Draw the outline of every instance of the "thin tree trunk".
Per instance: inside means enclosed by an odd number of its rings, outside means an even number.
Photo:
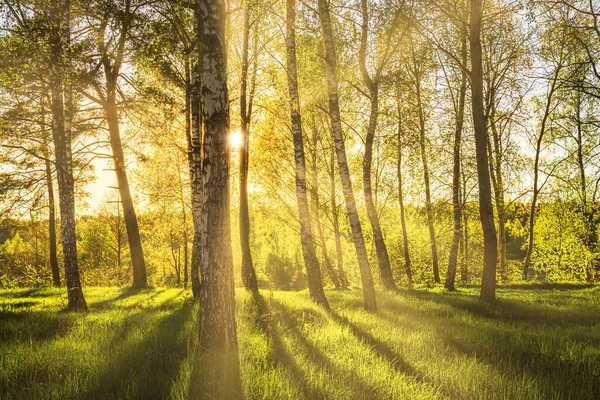
[[[468,266],[468,262],[470,254],[469,251],[469,241],[468,218],[469,216],[466,208],[467,202],[467,197],[466,178],[463,167],[462,172],[462,181],[463,185],[462,196],[462,210],[464,231],[463,238],[462,264],[461,267],[461,283],[467,283],[469,279]]]
[[[581,116],[581,107],[582,101],[581,94],[577,94],[576,116],[575,114],[577,128],[576,133],[577,152],[576,153],[577,164],[580,181],[581,212],[584,224],[584,231],[583,240],[584,244],[588,250],[593,253],[597,243],[597,236],[596,219],[594,213],[594,207],[588,204],[587,191],[587,181],[585,171],[585,163],[583,155],[583,123]],[[593,279],[592,266],[590,261],[586,266],[586,281],[589,282]]]
[[[178,155],[175,160],[177,167],[177,171],[179,183],[180,201],[182,209],[182,213],[183,233],[182,231],[183,241],[183,285],[184,289],[187,289],[189,281],[189,276],[188,271],[189,267],[188,260],[189,256],[188,247],[188,242],[189,240],[188,235],[187,216],[182,177],[181,179],[180,160]],[[186,115],[187,119],[186,130],[186,137],[190,137],[190,113],[189,115],[190,108],[186,106]]]
[[[204,189],[204,196],[202,210],[202,248],[199,320],[200,334],[200,345],[204,348],[218,348],[232,350],[237,350],[237,339],[235,313],[233,264],[231,244],[230,218],[229,169],[230,150],[229,143],[229,101],[228,97],[226,56],[227,52],[225,31],[226,19],[226,4],[221,0],[199,0],[199,11],[201,15],[201,41],[203,46],[202,63],[202,96],[204,128],[204,156],[202,172]]]
[[[45,162],[46,174],[46,178],[48,197],[48,208],[49,212],[48,216],[49,226],[49,251],[50,263],[53,279],[53,283],[55,287],[60,287],[60,275],[57,254],[56,222],[55,211],[55,202],[53,185],[51,163],[47,158]]]
[[[539,179],[539,164],[542,144],[546,131],[546,127],[551,111],[553,96],[557,88],[557,85],[560,72],[562,68],[562,59],[561,63],[555,67],[553,79],[546,99],[544,114],[542,118],[539,135],[538,134],[536,141],[536,150],[534,164],[534,173],[533,192],[528,224],[529,232],[528,239],[528,243],[526,255],[522,273],[523,280],[527,280],[529,270],[531,263],[531,257],[534,245],[534,237],[535,215],[536,208],[539,191],[538,185]]]
[[[490,127],[492,132],[493,146],[488,140],[489,158],[491,163],[490,175],[493,183],[494,193],[498,223],[498,238],[499,252],[498,257],[500,264],[500,276],[502,281],[506,280],[507,267],[506,246],[506,207],[504,197],[504,191],[502,173],[502,151],[501,142],[495,119],[495,106],[492,104],[492,110],[490,114]]]
[[[121,201],[133,268],[133,288],[143,288],[147,286],[146,268],[137,219],[127,175],[120,133],[119,120],[116,102],[116,80],[113,80],[108,82],[108,95],[104,107],[106,113],[114,166],[117,179],[117,184]]]
[[[68,294],[68,310],[88,311],[81,285],[78,268],[76,241],[75,203],[73,170],[72,165],[71,134],[72,103],[70,73],[70,55],[68,50],[70,41],[70,5],[69,0],[52,2],[50,14],[52,28],[50,34],[50,57],[49,80],[51,91],[52,130],[54,142],[61,222],[61,234],[66,283]]]
[[[240,102],[240,125],[241,143],[239,151],[240,158],[239,193],[239,218],[240,240],[242,258],[241,271],[243,284],[246,289],[256,292],[258,291],[258,285],[250,248],[250,227],[248,197],[248,172],[249,130],[252,108],[252,97],[249,102],[251,105],[247,106],[247,93],[249,61],[250,10],[252,0],[247,0],[244,10],[242,54],[241,79]]]
[[[313,167],[312,184],[313,189],[312,193],[314,216],[315,223],[319,240],[325,270],[336,288],[342,287],[341,286],[340,282],[333,268],[327,249],[326,242],[322,227],[320,216],[320,208],[321,206],[319,194],[318,165],[317,155],[318,151],[318,138],[317,129],[313,130],[311,159]]]
[[[398,126],[397,135],[398,143],[397,164],[398,184],[398,188],[400,212],[400,216],[402,232],[404,261],[405,261],[404,268],[409,285],[413,285],[413,279],[410,254],[405,212],[403,187],[402,168],[402,159],[403,145],[402,147],[404,133],[403,133],[401,109],[400,110],[400,105],[399,101],[397,105],[398,111]]]
[[[466,93],[467,77],[464,68],[461,73],[461,80],[459,92],[459,96],[455,119],[455,128],[453,158],[453,185],[452,183],[453,203],[454,229],[445,284],[445,288],[449,290],[455,290],[455,279],[459,249],[462,237],[462,229],[461,225],[462,215],[462,206],[460,197],[461,151],[461,140],[464,122],[464,114]],[[463,25],[461,28],[461,62],[464,67],[467,63],[467,38],[466,29]]]
[[[348,166],[341,122],[339,103],[337,70],[337,65],[329,7],[327,0],[318,0],[319,13],[323,31],[326,63],[328,94],[332,134],[335,145],[339,171],[349,220],[351,228],[362,280],[365,310],[376,312],[377,306],[374,285],[363,235],[356,207]]]
[[[313,301],[328,309],[329,305],[324,293],[320,270],[313,242],[311,227],[309,204],[306,187],[306,167],[300,109],[297,72],[296,45],[295,35],[296,23],[296,5],[295,0],[287,0],[286,38],[287,72],[287,77],[290,100],[290,108],[294,148],[294,154],[296,177],[296,193],[298,205],[302,250],[307,273],[310,294]]]
[[[343,255],[339,222],[339,212],[336,197],[335,168],[335,149],[332,147],[331,152],[329,169],[330,187],[330,201],[332,212],[333,227],[336,246],[337,266],[337,271],[341,286],[346,288],[349,284],[343,265]]]
[[[495,301],[495,287],[497,252],[496,230],[494,220],[491,191],[490,176],[488,161],[486,124],[483,103],[483,82],[481,36],[482,14],[482,0],[472,0],[471,4],[470,25],[470,36],[472,92],[472,110],[475,135],[477,169],[479,188],[479,203],[480,217],[484,238],[484,265],[480,297],[480,301]]]
[[[385,244],[377,210],[373,198],[371,175],[373,148],[373,144],[377,127],[379,108],[379,77],[376,75],[374,79],[371,78],[366,67],[366,52],[368,37],[368,15],[367,0],[361,0],[362,22],[360,50],[359,53],[359,66],[363,81],[367,87],[370,95],[370,106],[369,123],[365,143],[365,152],[363,162],[363,185],[365,202],[368,216],[371,226],[373,234],[380,273],[381,280],[385,288],[389,290],[396,290],[396,286],[394,281],[387,249]]]
[[[421,72],[417,63],[416,56],[412,47],[413,61],[413,66],[418,113],[419,121],[419,141],[421,157],[422,161],[424,178],[427,222],[428,226],[430,240],[432,259],[432,265],[434,278],[434,282],[440,283],[438,254],[431,199],[430,180],[426,146],[426,132],[425,119],[421,95]]]
[[[49,258],[53,281],[53,285],[56,287],[60,287],[60,274],[57,253],[56,222],[56,214],[55,199],[52,174],[52,164],[50,160],[50,156],[48,146],[46,124],[46,109],[43,101],[42,103],[41,110],[41,126],[42,136],[44,140],[43,149],[45,160],[45,170],[48,199],[48,222],[49,244]],[[45,89],[44,91],[43,99],[45,99]]]

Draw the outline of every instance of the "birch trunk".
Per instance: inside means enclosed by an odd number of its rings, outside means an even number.
[[[377,306],[374,286],[363,234],[356,207],[348,166],[341,122],[339,106],[337,67],[337,60],[335,52],[329,7],[327,0],[318,0],[319,13],[323,32],[325,52],[329,106],[332,134],[335,146],[342,187],[356,251],[361,275],[365,310],[377,312]]]
[[[199,295],[200,305],[199,311],[200,345],[204,348],[237,349],[237,340],[235,312],[233,265],[231,245],[230,218],[229,171],[230,152],[229,143],[229,105],[226,70],[226,56],[227,52],[225,31],[226,19],[226,5],[223,0],[199,0],[199,11],[201,19],[201,41],[203,46],[202,63],[202,95],[204,130],[204,155],[202,169],[204,192],[201,217],[202,235],[201,279]]]
[[[295,0],[287,0],[286,39],[287,71],[287,77],[290,100],[290,108],[294,149],[296,192],[298,205],[302,250],[307,273],[310,296],[317,303],[328,309],[329,305],[324,293],[320,270],[314,247],[311,228],[309,204],[306,186],[306,168],[298,86],[295,32],[296,26],[296,5]]]
[[[70,67],[68,50],[70,41],[70,4],[69,0],[51,2],[50,16],[52,28],[50,34],[50,57],[49,80],[51,91],[52,132],[55,150],[56,166],[59,195],[61,234],[66,283],[68,294],[68,310],[87,311],[87,305],[83,293],[79,277],[76,240],[75,203],[73,169],[72,165],[71,134],[72,100],[69,73]]]
[[[190,96],[192,125],[191,134],[188,138],[188,157],[192,203],[192,216],[194,231],[192,246],[191,273],[190,271],[192,290],[194,298],[198,298],[200,289],[200,278],[199,273],[201,268],[202,252],[202,228],[201,219],[203,199],[202,168],[201,162],[202,158],[201,150],[202,148],[202,112],[201,85],[202,46],[199,39],[192,52],[191,85]],[[202,22],[198,3],[194,9],[194,29],[197,40],[201,35]]]

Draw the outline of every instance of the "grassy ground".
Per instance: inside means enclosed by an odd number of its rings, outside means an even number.
[[[436,399],[440,398],[519,399],[600,398],[600,287],[579,285],[518,285],[501,287],[499,303],[486,307],[478,305],[476,288],[464,288],[452,294],[439,289],[418,289],[379,294],[379,314],[363,312],[360,291],[327,291],[333,311],[328,313],[313,305],[305,292],[265,292],[258,299],[240,290],[237,295],[240,369],[229,355],[198,356],[195,341],[197,307],[192,303],[189,292],[178,289],[153,289],[137,291],[115,288],[85,288],[85,293],[92,312],[83,315],[61,311],[66,301],[63,290],[49,289],[0,290],[0,397],[4,399],[133,398],[201,398],[203,393],[221,393],[213,397],[231,397],[233,392],[248,398],[277,399],[317,398],[346,399]]]

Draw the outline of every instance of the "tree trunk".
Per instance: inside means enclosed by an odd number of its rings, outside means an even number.
[[[306,167],[300,109],[297,72],[296,45],[295,35],[296,23],[296,5],[295,0],[287,0],[286,39],[287,70],[287,77],[290,100],[290,104],[296,177],[296,193],[298,205],[302,250],[307,272],[310,296],[317,303],[328,309],[329,305],[323,290],[320,270],[314,247],[311,228],[309,204],[306,187]]]
[[[189,267],[188,260],[189,259],[188,244],[189,239],[188,234],[187,216],[183,185],[183,182],[181,177],[180,160],[178,155],[175,160],[177,167],[177,171],[179,182],[179,192],[181,205],[183,229],[182,235],[183,243],[183,285],[184,289],[187,289],[189,281],[189,276],[188,271]],[[190,137],[190,107],[186,107],[186,137]],[[189,96],[187,96],[188,100]]]
[[[464,169],[462,169],[463,186],[462,195],[462,211],[464,231],[462,244],[463,248],[462,252],[461,279],[461,283],[467,283],[469,279],[468,266],[468,262],[470,254],[469,251],[469,240],[468,219],[469,215],[468,215],[466,206],[467,204],[466,175],[465,177]]]
[[[349,220],[351,228],[362,280],[365,310],[376,312],[377,308],[374,285],[363,235],[356,207],[347,160],[340,115],[338,90],[337,65],[329,7],[327,0],[318,0],[319,13],[323,31],[326,63],[328,94],[332,134],[335,145],[339,171]]]
[[[48,139],[46,125],[46,110],[44,101],[46,96],[45,87],[42,99],[43,99],[41,109],[41,122],[40,126],[44,142],[43,143],[43,152],[45,159],[45,170],[48,199],[48,223],[49,245],[49,258],[53,281],[53,285],[56,287],[60,287],[60,274],[57,253],[56,222],[56,214],[55,199],[52,174],[52,164],[50,160],[50,156],[48,146]]]
[[[342,287],[341,286],[340,282],[333,268],[327,249],[326,242],[322,227],[320,216],[320,208],[321,206],[319,194],[318,165],[317,155],[318,153],[318,136],[316,128],[313,132],[312,143],[313,147],[311,152],[313,169],[312,184],[313,190],[312,195],[313,202],[314,218],[322,254],[325,270],[336,288]]]
[[[68,50],[70,41],[70,5],[69,0],[52,2],[50,14],[52,28],[50,34],[50,57],[49,80],[51,91],[52,132],[54,141],[61,222],[61,234],[65,274],[65,280],[68,292],[68,310],[88,311],[81,285],[78,268],[76,241],[75,203],[73,170],[72,165],[71,134],[72,102],[70,75],[70,55]]]
[[[359,66],[363,81],[369,92],[370,96],[370,106],[369,123],[365,143],[365,152],[363,162],[363,185],[365,202],[368,216],[371,226],[373,234],[380,273],[381,280],[385,288],[389,290],[396,290],[396,286],[394,281],[387,249],[381,228],[378,213],[373,198],[373,193],[371,181],[371,175],[373,148],[373,144],[377,127],[379,108],[379,78],[377,74],[373,80],[368,73],[366,62],[366,53],[368,37],[368,15],[367,0],[361,0],[362,21],[361,32],[361,39],[359,55]]]
[[[337,266],[337,271],[341,286],[346,288],[349,284],[346,274],[343,267],[343,254],[341,242],[341,237],[339,223],[339,212],[336,197],[335,168],[335,149],[332,148],[329,167],[330,189],[330,201],[332,212],[333,227],[336,246]]]
[[[417,103],[419,122],[419,138],[420,150],[423,168],[426,203],[426,211],[432,257],[432,263],[434,282],[440,283],[438,253],[433,216],[433,212],[431,200],[430,181],[426,147],[426,134],[425,119],[421,95],[421,73],[413,49],[413,65]]]
[[[562,69],[562,59],[561,63],[555,67],[553,79],[547,96],[544,114],[541,122],[540,131],[536,141],[536,150],[534,164],[534,172],[533,193],[529,217],[528,226],[529,230],[527,251],[522,273],[523,280],[527,280],[529,270],[531,262],[531,257],[534,245],[534,235],[535,213],[539,191],[538,187],[539,173],[539,165],[541,149],[546,130],[547,121],[550,115],[553,96],[557,88],[557,84],[561,69]]]
[[[201,219],[203,199],[202,166],[202,155],[201,151],[203,142],[202,133],[202,110],[201,85],[202,45],[198,39],[192,53],[191,62],[192,66],[191,71],[190,95],[192,126],[191,135],[187,137],[189,171],[191,188],[192,216],[194,231],[192,246],[191,273],[191,280],[192,290],[194,298],[198,298],[200,289],[200,278],[199,273],[201,268],[202,252],[202,219]],[[194,7],[194,29],[197,40],[201,35],[202,22],[199,7]]]
[[[503,154],[501,141],[495,119],[495,107],[492,103],[490,117],[490,126],[492,133],[493,145],[488,142],[489,159],[492,164],[490,171],[490,175],[493,183],[494,193],[498,223],[498,240],[499,250],[498,259],[500,263],[500,276],[503,282],[507,279],[506,275],[507,271],[506,242],[506,207],[504,197],[504,192],[502,172],[502,166]]]
[[[258,291],[258,285],[250,248],[250,227],[248,197],[248,162],[249,140],[249,130],[252,108],[252,97],[249,102],[251,105],[247,106],[247,94],[249,62],[248,62],[250,26],[250,0],[247,0],[244,10],[242,54],[241,79],[240,102],[240,127],[241,143],[239,151],[240,158],[239,193],[239,218],[240,240],[242,258],[241,271],[243,284],[246,289],[256,292]]]
[[[116,75],[107,82],[107,88],[108,94],[104,107],[106,114],[113,158],[114,167],[117,179],[117,184],[121,201],[133,268],[133,288],[143,288],[147,286],[147,280],[145,263],[137,219],[126,171],[124,156],[122,147],[117,107],[116,102]],[[110,75],[109,70],[106,75]]]
[[[449,290],[455,290],[455,279],[459,249],[462,237],[462,229],[461,225],[462,215],[462,206],[460,197],[461,151],[461,140],[464,121],[464,117],[467,77],[466,73],[463,68],[461,75],[461,80],[459,92],[459,96],[455,119],[455,128],[453,158],[453,185],[452,183],[453,203],[454,229],[445,284],[445,288]],[[461,61],[464,67],[467,63],[467,36],[465,27],[461,25]]]
[[[201,281],[199,294],[200,306],[199,310],[200,344],[202,348],[217,348],[229,350],[237,350],[237,339],[235,315],[234,284],[230,224],[229,165],[230,152],[229,141],[229,101],[228,97],[226,56],[227,52],[225,31],[226,19],[226,4],[221,0],[199,0],[199,10],[201,18],[201,41],[203,46],[202,63],[202,96],[204,128],[204,156],[202,170],[204,193],[202,208],[202,236]]]
[[[495,287],[497,252],[496,230],[494,220],[491,192],[490,175],[488,161],[486,124],[483,105],[483,82],[481,36],[482,14],[482,0],[472,0],[471,4],[470,25],[470,36],[472,92],[472,112],[475,136],[477,169],[479,188],[479,208],[484,240],[484,265],[480,297],[480,301],[495,301]]]
[[[402,118],[400,105],[399,101],[397,105],[398,111],[398,128],[397,132],[398,146],[397,168],[398,180],[398,188],[400,212],[400,216],[402,232],[404,260],[405,260],[404,268],[409,285],[413,285],[413,278],[411,266],[411,261],[409,247],[408,234],[406,224],[403,187],[402,168],[403,135]]]
[[[49,215],[48,213],[49,229],[49,251],[50,263],[53,279],[53,283],[55,287],[60,287],[60,275],[57,254],[56,222],[55,211],[55,203],[51,164],[46,156],[45,164],[46,174],[46,180],[48,196],[48,207]]]

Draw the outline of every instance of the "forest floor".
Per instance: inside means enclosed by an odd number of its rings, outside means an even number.
[[[327,290],[332,312],[326,312],[309,301],[307,292],[264,291],[256,298],[240,289],[237,293],[239,367],[231,355],[198,356],[196,348],[197,309],[188,290],[159,288],[137,291],[119,288],[85,287],[90,312],[85,314],[62,312],[66,302],[65,291],[49,288],[0,290],[0,397],[4,399],[132,398],[139,399],[229,398],[236,394],[249,399],[392,399],[476,398],[481,399],[587,399],[600,398],[600,286],[568,284],[548,285],[502,285],[498,291],[499,302],[491,306],[478,305],[478,289],[470,286],[449,294],[440,288],[403,289],[396,293],[378,293],[379,314],[363,312],[361,290]]]

